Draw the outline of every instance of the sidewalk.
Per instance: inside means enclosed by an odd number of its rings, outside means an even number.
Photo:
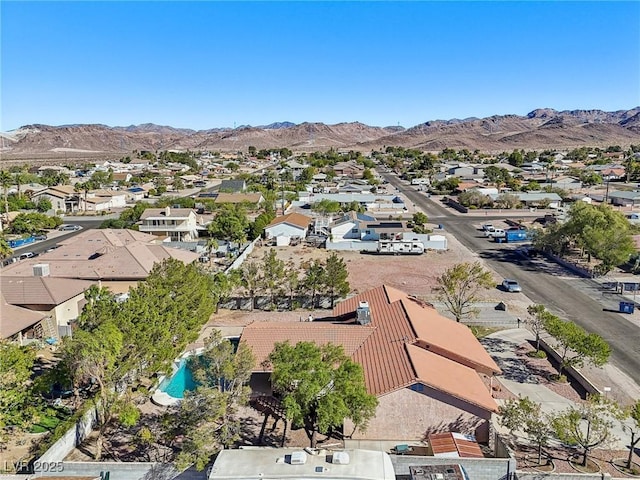
[[[519,346],[536,338],[527,328],[516,328],[518,329],[501,330],[485,337],[482,342],[486,349],[503,371],[503,374],[497,377],[504,387],[517,396],[527,397],[540,404],[544,412],[552,414],[563,411],[575,403],[551,390],[546,386],[540,383],[533,372],[531,372],[525,364],[517,358],[516,351]],[[640,398],[640,387],[610,364],[604,369],[609,376],[610,388],[627,392],[634,398]],[[625,450],[629,440],[629,436],[623,429],[620,423],[616,421],[612,430],[615,439],[610,447],[611,449]],[[497,400],[499,404],[505,400]]]

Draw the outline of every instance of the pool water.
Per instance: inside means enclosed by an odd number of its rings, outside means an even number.
[[[180,363],[180,367],[178,369],[170,378],[163,381],[160,386],[160,390],[175,398],[184,399],[184,391],[192,391],[196,389],[197,385],[193,377],[192,373],[187,366],[187,362],[183,359]]]

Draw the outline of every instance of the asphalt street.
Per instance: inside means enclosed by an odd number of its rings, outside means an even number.
[[[610,344],[612,351],[610,362],[632,378],[635,382],[640,383],[640,328],[627,320],[621,314],[607,311],[617,307],[617,300],[625,300],[617,295],[604,296],[596,282],[589,279],[577,279],[559,266],[547,260],[539,259],[531,260],[515,252],[514,245],[496,243],[485,238],[477,228],[480,224],[493,220],[505,220],[506,215],[471,216],[459,215],[420,192],[405,184],[394,175],[382,174],[390,184],[400,189],[404,196],[425,211],[432,223],[442,224],[445,230],[453,235],[465,246],[480,256],[497,273],[503,277],[517,279],[523,289],[523,293],[535,303],[544,305],[552,312],[579,325],[588,331],[599,334]]]

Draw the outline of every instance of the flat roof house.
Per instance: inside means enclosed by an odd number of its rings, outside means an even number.
[[[281,448],[255,447],[220,451],[210,471],[208,480],[276,480],[320,478],[328,480],[395,480],[395,473],[389,454],[380,451],[362,450],[311,451],[291,448]]]
[[[421,440],[428,434],[456,430],[461,433],[473,435],[480,441],[488,440],[491,415],[498,409],[488,385],[494,375],[502,372],[467,326],[442,316],[432,307],[392,287],[383,285],[339,303],[333,310],[333,321],[288,323],[280,322],[255,322],[245,327],[241,338],[252,350],[256,358],[256,375],[268,375],[269,365],[264,363],[276,343],[289,340],[293,343],[309,341],[319,344],[332,343],[342,345],[347,355],[362,365],[368,392],[377,396],[379,404],[376,414],[365,432],[355,431],[351,438],[371,440],[410,439]],[[344,425],[344,433],[350,435],[355,426],[347,418]]]

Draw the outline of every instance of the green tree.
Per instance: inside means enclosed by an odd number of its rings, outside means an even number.
[[[560,357],[560,364],[558,370],[558,375],[561,376],[563,371],[566,367],[581,367],[584,363],[588,363],[598,366],[604,365],[607,361],[611,353],[611,349],[607,342],[600,336],[594,333],[587,333],[584,329],[573,322],[565,321],[554,315],[550,314],[545,318],[544,325],[545,331],[555,338],[555,347]]]
[[[479,300],[478,294],[483,290],[494,286],[494,281],[490,272],[484,269],[479,262],[471,263],[466,262],[457,264],[445,271],[441,276],[437,278],[437,286],[438,298],[444,303],[446,307],[454,316],[457,322],[476,315],[478,310],[473,307],[473,303]]]
[[[508,163],[513,166],[519,167],[523,165],[524,161],[523,153],[517,150],[515,150],[509,155],[508,159]]]
[[[23,347],[5,340],[0,340],[0,443],[5,442],[8,434],[7,427],[16,426],[22,428],[32,420],[34,414],[33,403],[33,396],[31,390],[31,377],[35,359],[35,351],[29,347]]]
[[[334,252],[332,252],[327,259],[325,264],[324,285],[326,293],[331,297],[331,306],[333,309],[336,297],[344,297],[350,292],[350,286],[348,280],[348,271],[344,259],[340,257]]]
[[[545,327],[546,323],[552,314],[548,311],[546,309],[544,305],[531,305],[526,308],[530,316],[524,321],[535,336],[536,346],[536,352],[540,351],[540,335],[545,332]]]
[[[304,271],[304,279],[302,284],[307,291],[311,293],[311,303],[312,309],[316,307],[316,301],[317,293],[322,290],[322,289],[325,284],[325,271],[323,261],[316,259],[312,262],[308,262],[303,265]]]
[[[515,431],[522,431],[532,443],[536,445],[538,456],[538,464],[542,463],[542,450],[548,443],[552,435],[553,431],[551,427],[551,418],[541,411],[541,404],[537,403],[526,397],[520,397],[517,399],[508,399],[499,407],[499,423],[510,430],[510,433],[513,437]]]
[[[624,409],[620,418],[623,420],[629,419],[632,424],[623,423],[623,429],[629,432],[631,436],[629,447],[629,453],[626,462],[626,468],[631,470],[634,450],[640,439],[640,400],[636,400],[634,404]]]
[[[271,305],[273,309],[277,304],[277,297],[282,293],[283,285],[285,278],[285,262],[282,260],[277,258],[277,253],[275,249],[272,248],[264,253],[261,268],[262,273],[261,278],[262,287],[264,288],[265,293],[271,297]]]
[[[98,413],[97,418],[96,460],[100,460],[102,453],[104,433],[114,414],[118,398],[115,388],[117,379],[114,375],[120,351],[123,347],[123,334],[110,320],[101,324],[92,332],[77,330],[74,334],[63,346],[63,357],[67,363],[74,378],[74,384],[85,383],[95,383],[98,387],[98,394],[93,405]]]
[[[209,233],[215,238],[229,240],[238,243],[242,243],[246,241],[249,224],[245,209],[241,206],[227,204],[222,206],[211,223],[208,226]]]
[[[616,405],[599,395],[590,395],[586,402],[575,405],[554,417],[552,421],[552,426],[557,437],[563,442],[581,447],[583,451],[581,465],[586,466],[589,452],[593,449],[604,444],[611,438],[611,431],[615,418],[619,418],[619,412]]]
[[[312,209],[317,212],[321,215],[328,215],[334,213],[338,213],[341,209],[339,202],[323,199],[317,202],[312,205]]]
[[[317,443],[316,433],[326,434],[343,423],[345,418],[350,418],[356,427],[362,430],[366,429],[368,422],[374,415],[378,403],[375,396],[367,393],[362,367],[345,355],[342,347],[330,344],[318,346],[310,342],[301,342],[293,346],[288,343],[277,343],[269,358],[273,368],[271,376],[273,388],[281,397],[287,418],[295,426],[303,426],[313,449]]]
[[[4,259],[9,257],[13,255],[13,251],[4,237],[0,237],[0,259]]]
[[[52,209],[52,204],[50,200],[46,198],[42,197],[44,198],[40,198],[36,205],[37,212],[44,213]]]
[[[241,270],[241,281],[242,285],[249,296],[251,301],[251,310],[255,309],[255,299],[262,285],[262,272],[259,264],[253,261],[243,263]]]

